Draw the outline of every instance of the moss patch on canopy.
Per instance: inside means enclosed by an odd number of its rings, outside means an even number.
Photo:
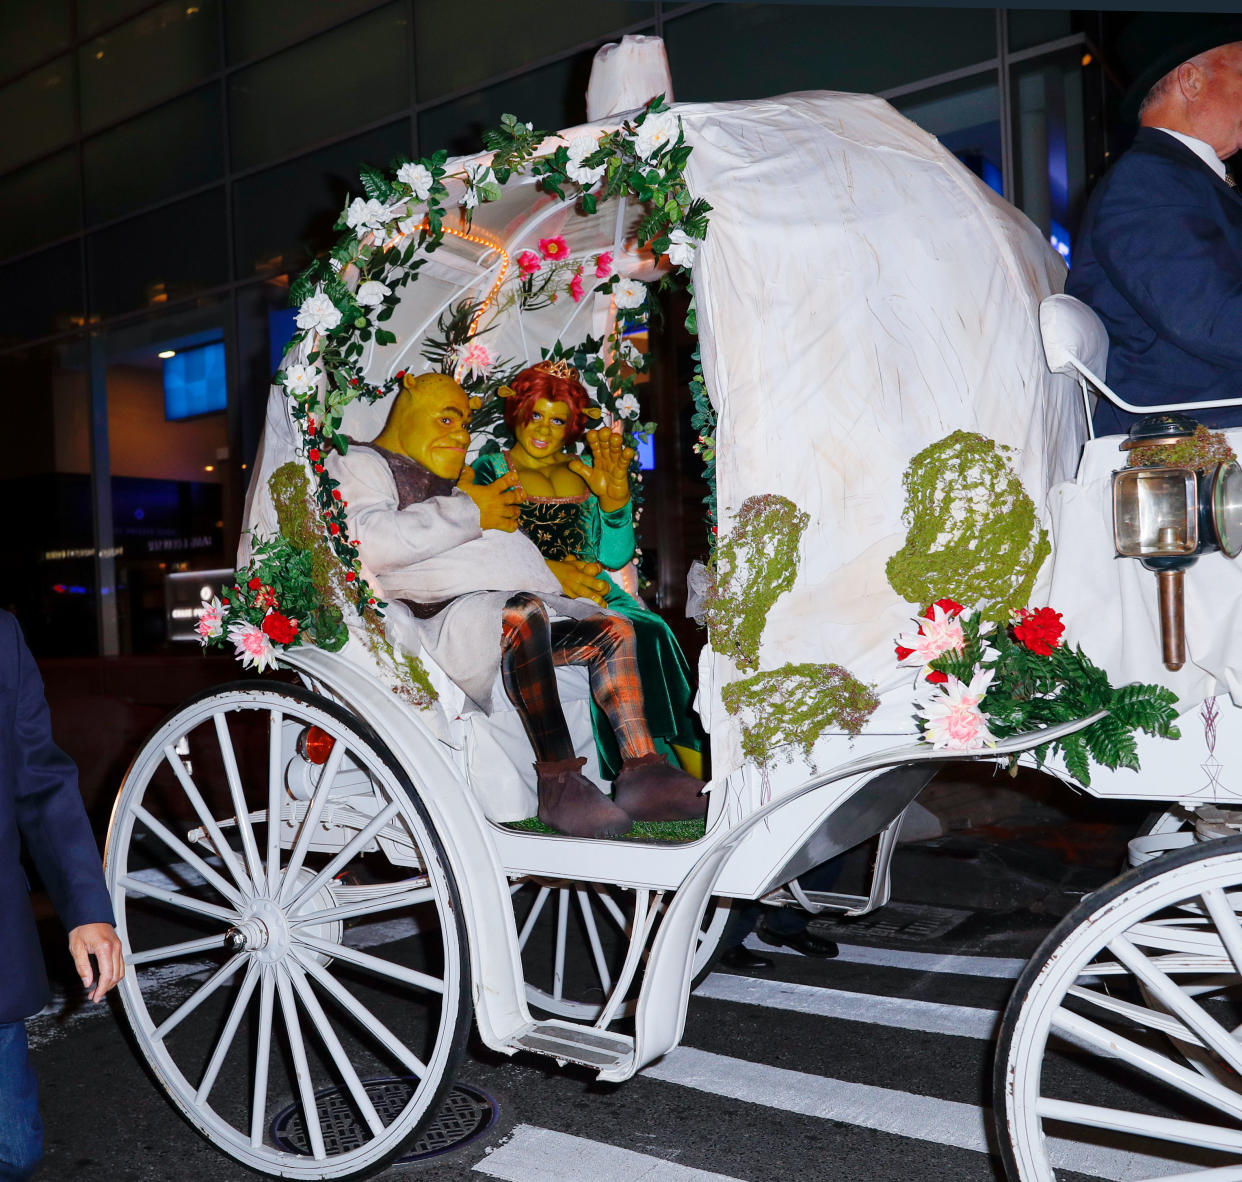
[[[1039,524],[1034,504],[1010,465],[1012,450],[980,434],[958,431],[920,451],[911,461],[903,479],[906,496],[903,518],[908,526],[907,542],[886,564],[887,579],[898,594],[920,608],[944,596],[978,608],[985,619],[1003,619],[1011,609],[1026,606],[1037,572],[1051,551],[1047,533]]]

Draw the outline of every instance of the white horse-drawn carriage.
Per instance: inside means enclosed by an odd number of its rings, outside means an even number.
[[[349,206],[342,243],[295,295],[304,313],[273,393],[248,507],[247,571],[263,570],[265,540],[301,533],[306,577],[335,611],[305,643],[277,643],[275,656],[302,684],[255,679],[201,694],[166,720],[136,757],[116,802],[106,867],[128,968],[120,993],[138,1045],[158,1081],[195,1128],[243,1164],[276,1177],[348,1178],[381,1168],[433,1117],[459,1062],[472,1018],[485,1045],[583,1065],[622,1082],[678,1044],[693,982],[716,950],[731,901],[768,897],[816,863],[880,836],[874,883],[866,897],[793,892],[805,902],[857,914],[887,901],[887,863],[903,813],[940,764],[964,751],[917,738],[914,699],[929,688],[893,661],[893,640],[933,596],[900,595],[885,572],[910,547],[918,514],[938,504],[937,551],[961,550],[955,576],[1022,584],[1026,603],[1051,602],[1116,681],[1157,676],[1147,576],[1103,546],[1089,573],[1080,563],[1110,513],[1099,475],[1118,463],[1115,439],[1088,442],[1072,367],[1102,372],[1099,339],[1048,327],[1059,375],[1045,364],[1038,306],[1059,288],[1063,267],[1032,226],[884,103],[859,96],[818,94],[609,117],[542,142],[510,120],[478,158],[407,165],[394,176],[366,175],[367,197]],[[403,644],[403,607],[383,611],[322,476],[322,451],[337,433],[368,440],[381,428],[400,374],[442,363],[480,390],[497,357],[529,361],[594,340],[601,403],[622,417],[615,387],[663,251],[692,275],[704,382],[711,402],[721,545],[727,545],[750,498],[781,498],[803,514],[795,532],[732,549],[736,614],[759,622],[740,642],[719,611],[700,666],[700,712],[711,737],[712,776],[704,831],[672,840],[580,840],[515,825],[534,813],[528,745],[512,711],[472,712],[455,686]],[[1242,983],[1242,845],[1227,840],[1159,858],[1083,902],[1029,966],[1004,1023],[996,1100],[1004,1156],[1016,1178],[1054,1178],[1062,1142],[1133,1134],[1156,1146],[1155,1176],[1242,1178],[1242,1052],[1235,992]],[[1189,667],[1168,682],[1180,695],[1182,738],[1140,739],[1141,772],[1093,767],[1091,792],[1189,807],[1239,798],[1228,769],[1242,766],[1226,646],[1203,641],[1220,623],[1194,588],[1236,577],[1223,556],[1210,555],[1188,587]],[[980,746],[969,757],[1024,761],[1100,721],[1098,712]],[[992,448],[984,462],[911,475],[911,461],[956,432]],[[560,691],[588,758],[593,754],[583,676],[564,672]],[[205,627],[257,597],[239,580],[234,603],[213,609]],[[935,493],[955,478],[958,491],[946,507]],[[1099,1062],[1110,1089],[1091,1090]]]

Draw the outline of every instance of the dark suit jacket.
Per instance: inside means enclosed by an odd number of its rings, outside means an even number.
[[[1101,181],[1091,200],[1076,244],[1066,291],[1090,305],[1104,322],[1110,341],[1106,381],[1122,397],[1136,405],[1242,396],[1242,198],[1181,142],[1154,128],[1140,128],[1132,146]],[[1134,418],[1101,399],[1094,418],[1099,434],[1125,432]],[[1242,407],[1198,412],[1190,405],[1185,411],[1211,427],[1242,425]]]
[[[97,849],[78,788],[76,765],[53,742],[41,677],[14,616],[0,610],[0,948],[5,962],[0,970],[0,1022],[17,1021],[38,1011],[48,1000],[48,987],[26,879],[20,860],[20,845],[24,841],[66,930],[89,922],[114,922]]]

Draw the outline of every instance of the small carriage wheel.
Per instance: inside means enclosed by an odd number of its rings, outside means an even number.
[[[459,893],[439,839],[409,777],[369,725],[339,706],[300,687],[255,681],[232,684],[197,695],[160,725],[131,765],[117,799],[107,841],[106,875],[128,966],[119,991],[135,1043],[169,1098],[199,1132],[246,1167],[286,1178],[356,1178],[383,1168],[435,1115],[459,1063],[469,1027],[469,972]],[[284,1109],[278,1140],[272,1119]]]
[[[651,935],[634,932],[634,915],[659,915],[665,904],[665,892],[600,883],[542,879],[525,876],[510,883],[522,957],[528,1003],[534,1008],[571,1020],[595,1022],[618,987],[629,947],[635,937],[649,945]],[[711,898],[708,903],[698,937],[692,967],[692,989],[704,979],[713,965],[732,905],[729,899]],[[612,1008],[615,1017],[631,1016],[636,1003],[637,987],[632,981]]]
[[[1020,976],[1002,1023],[994,1074],[994,1108],[1007,1176],[1022,1182],[1050,1182],[1066,1171],[1117,1177],[1102,1159],[1123,1152],[1131,1157],[1129,1177],[1242,1178],[1242,894],[1242,838],[1228,838],[1171,853],[1125,874],[1083,900],[1052,932]]]

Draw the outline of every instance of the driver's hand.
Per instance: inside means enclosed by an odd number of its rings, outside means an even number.
[[[468,466],[463,469],[457,484],[459,489],[469,495],[479,509],[481,530],[496,529],[508,532],[516,532],[519,522],[519,505],[526,499],[517,472],[506,473],[490,484],[479,485],[474,482],[474,470]]]
[[[585,598],[595,602],[602,607],[606,606],[606,596],[609,588],[607,582],[596,577],[603,569],[599,562],[589,562],[576,558],[571,558],[566,560],[545,560],[547,565],[558,580],[566,596],[570,598]]]

